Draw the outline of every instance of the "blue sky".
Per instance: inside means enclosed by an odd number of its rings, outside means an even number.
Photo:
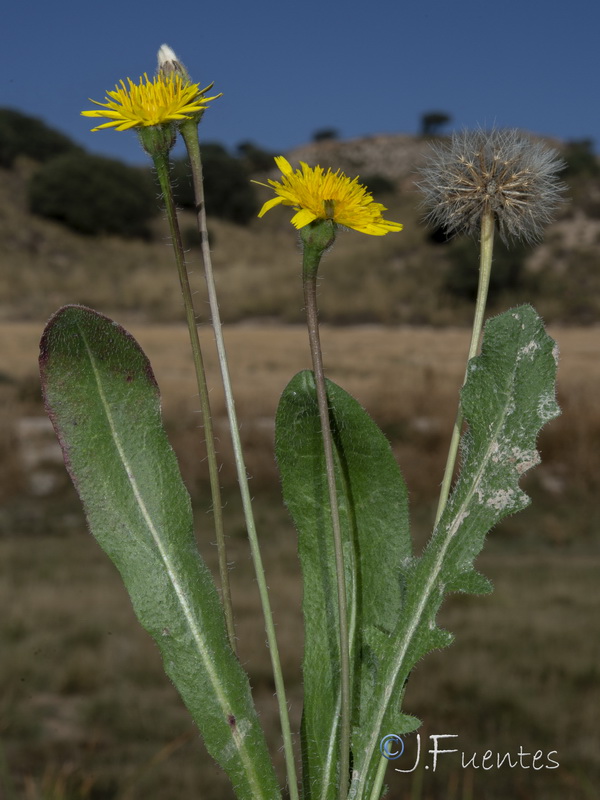
[[[309,141],[314,130],[334,126],[344,138],[381,133],[417,133],[422,112],[439,109],[452,115],[454,128],[485,126],[514,127],[564,139],[592,138],[600,147],[600,103],[598,99],[600,6],[597,0],[554,1],[518,0],[433,0],[408,3],[397,0],[306,0],[297,3],[284,0],[147,1],[57,2],[23,0],[3,8],[0,62],[0,103],[42,118],[92,151],[140,164],[146,161],[133,132],[89,132],[90,121],[78,115],[81,110],[92,107],[87,98],[101,101],[119,79],[154,72],[156,50],[165,41],[175,50],[194,80],[204,85],[215,80],[215,90],[225,93],[206,113],[201,130],[204,140],[219,141],[230,147],[248,139],[269,150],[282,152]]]

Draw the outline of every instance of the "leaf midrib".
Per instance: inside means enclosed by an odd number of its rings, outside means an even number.
[[[230,711],[232,705],[227,700],[227,696],[209,655],[201,631],[195,623],[195,618],[182,586],[178,583],[174,569],[162,542],[160,533],[154,525],[128,461],[117,430],[110,407],[103,388],[100,372],[97,367],[94,355],[82,326],[78,325],[79,331],[85,346],[93,372],[102,406],[110,428],[112,438],[120,458],[133,494],[140,511],[165,566],[170,581],[184,614],[186,622],[225,718]],[[262,797],[262,791],[260,782],[253,767],[253,763],[246,748],[242,746],[244,737],[234,735],[233,739],[244,765],[246,774],[253,791]]]

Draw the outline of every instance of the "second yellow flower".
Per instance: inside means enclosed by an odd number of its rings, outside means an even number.
[[[293,207],[297,212],[292,218],[291,222],[298,230],[318,219],[330,219],[340,225],[369,235],[384,235],[388,233],[402,230],[403,225],[383,219],[381,212],[387,210],[383,205],[375,202],[370,192],[362,185],[358,183],[358,178],[351,179],[339,171],[333,173],[329,168],[326,173],[319,165],[313,168],[301,161],[301,170],[294,171],[288,161],[282,155],[274,159],[282,174],[282,182],[269,180],[269,184],[275,191],[277,196],[266,202],[259,213],[259,218],[275,206],[280,204]]]

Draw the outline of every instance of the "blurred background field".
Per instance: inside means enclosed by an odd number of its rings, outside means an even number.
[[[184,708],[163,673],[155,647],[137,624],[117,574],[89,534],[42,407],[37,372],[37,347],[46,318],[65,302],[87,303],[118,320],[134,334],[151,359],[162,392],[164,419],[195,506],[199,546],[212,567],[215,561],[202,434],[177,285],[164,220],[152,216],[141,233],[83,232],[31,211],[31,182],[45,162],[21,153],[0,169],[0,784],[0,796],[9,800],[172,800],[189,795],[206,800],[232,799],[226,780],[206,756]],[[496,585],[487,598],[453,596],[442,610],[442,623],[457,635],[453,646],[422,661],[410,679],[405,709],[424,720],[422,735],[457,733],[452,745],[467,754],[557,751],[558,769],[462,770],[457,755],[442,757],[438,770],[390,777],[392,800],[505,800],[586,800],[596,797],[600,774],[598,723],[600,663],[598,640],[599,593],[600,387],[600,193],[597,162],[585,147],[570,151],[570,203],[537,249],[498,251],[491,313],[528,300],[544,315],[561,351],[558,392],[563,414],[543,431],[539,445],[543,461],[523,481],[533,505],[493,530],[478,566]],[[380,240],[346,232],[323,264],[320,287],[325,361],[329,376],[357,397],[388,435],[409,487],[414,538],[419,550],[431,524],[464,364],[472,306],[475,244],[458,239],[447,242],[420,224],[413,170],[429,144],[422,138],[401,136],[315,143],[287,157],[337,165],[380,186],[388,217],[405,222],[404,232]],[[309,366],[295,236],[284,210],[254,219],[260,191],[244,224],[223,216],[209,219],[237,405],[296,729],[301,715],[301,592],[294,531],[281,501],[273,452],[273,418],[279,394],[294,373]],[[232,463],[192,217],[180,200],[216,420],[241,659],[248,670],[274,757],[282,767],[272,681]],[[235,156],[249,175],[265,181],[267,162],[247,150]]]

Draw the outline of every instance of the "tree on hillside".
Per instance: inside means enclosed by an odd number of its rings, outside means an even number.
[[[452,120],[452,116],[445,112],[437,111],[429,111],[431,112],[426,112],[421,115],[421,136],[435,136],[440,134],[440,129]]]
[[[312,136],[313,142],[319,142],[333,140],[337,140],[339,137],[339,131],[335,128],[329,127],[316,130]]]

